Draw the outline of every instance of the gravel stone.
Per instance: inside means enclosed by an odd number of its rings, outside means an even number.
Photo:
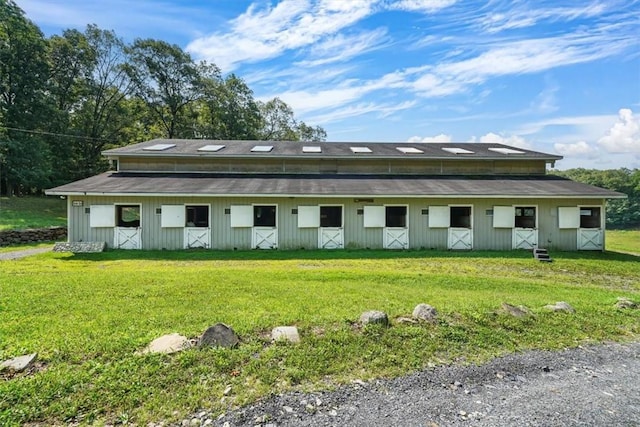
[[[480,366],[439,366],[400,378],[367,382],[364,387],[357,383],[342,386],[333,391],[308,393],[292,392],[271,397],[247,407],[232,411],[214,421],[212,425],[233,427],[271,424],[278,427],[293,426],[439,426],[500,427],[521,426],[625,426],[640,425],[640,342],[580,347],[556,352],[546,351],[533,351],[500,357]],[[302,400],[309,402],[321,401],[323,406],[314,411],[287,412],[282,408],[299,406]],[[469,393],[462,393],[463,386]]]

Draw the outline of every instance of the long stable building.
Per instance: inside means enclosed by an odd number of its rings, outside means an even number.
[[[45,194],[67,196],[69,242],[103,241],[115,249],[180,249],[184,248],[239,249],[303,249],[377,248],[396,249],[429,248],[460,250],[505,250],[541,247],[559,250],[604,250],[605,199],[622,198],[626,195],[547,174],[547,167],[563,157],[497,144],[475,143],[316,143],[249,141],[171,140],[149,141],[102,152],[112,163],[115,170],[48,190]]]

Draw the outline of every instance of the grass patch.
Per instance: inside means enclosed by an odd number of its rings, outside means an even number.
[[[201,408],[222,413],[228,405],[242,405],[273,393],[297,388],[306,390],[331,387],[351,380],[395,376],[421,369],[431,363],[480,362],[501,354],[535,348],[554,349],[594,342],[637,339],[640,333],[640,312],[614,309],[617,296],[640,300],[640,257],[618,253],[554,253],[554,264],[537,263],[528,252],[484,252],[458,253],[427,251],[258,251],[236,252],[194,251],[109,251],[99,254],[77,255],[49,253],[3,263],[0,272],[0,359],[38,351],[43,369],[31,376],[0,379],[0,425],[18,425],[26,423],[134,423],[143,425],[150,421],[175,420]],[[231,325],[244,339],[239,349],[190,350],[171,356],[133,354],[158,336],[175,331],[193,338],[218,321]],[[359,328],[355,323],[361,312],[372,309],[384,310],[393,318],[410,315],[415,305],[423,301],[436,306],[441,316],[437,325],[394,324],[390,329]],[[274,326],[294,324],[299,328],[303,341],[298,345],[270,344],[266,336]],[[528,306],[535,316],[517,320],[497,312],[502,302]],[[576,307],[573,315],[547,312],[542,306],[563,300]],[[233,386],[230,396],[222,396],[226,386]]]
[[[606,250],[628,253],[640,255],[640,230],[606,230]]]
[[[54,226],[65,226],[67,218],[66,213],[66,200],[55,197],[0,197],[0,231],[5,230],[11,230],[31,228],[42,228]]]

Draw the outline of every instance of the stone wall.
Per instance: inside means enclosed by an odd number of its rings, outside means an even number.
[[[51,228],[32,229],[0,231],[0,246],[6,246],[16,244],[32,243],[36,242],[53,241],[57,241],[65,239],[67,235],[67,227],[49,227]]]

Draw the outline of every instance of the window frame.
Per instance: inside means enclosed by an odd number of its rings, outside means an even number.
[[[278,224],[278,204],[269,204],[258,203],[252,204],[253,212],[253,227],[268,227],[277,228]],[[257,215],[256,209],[262,207],[270,207],[274,209],[273,216],[273,225],[269,225],[259,224],[256,223]]]
[[[514,228],[537,229],[538,227],[538,214],[539,210],[537,205],[514,205]],[[523,226],[518,224],[518,218],[531,218],[530,216],[518,215],[518,209],[522,209],[523,211],[526,209],[534,209],[533,220],[533,226]]]
[[[449,228],[473,229],[473,205],[449,205]],[[469,226],[459,225],[454,225],[454,221],[455,217],[453,210],[457,208],[469,208],[469,214],[468,216],[469,220]]]
[[[185,217],[184,228],[210,228],[211,224],[211,204],[185,204],[184,207],[185,213]],[[189,208],[195,208],[197,213],[197,209],[202,208],[207,208],[206,219],[206,225],[198,225],[201,221],[197,219],[198,216],[196,212],[196,222],[194,222],[194,225],[189,225]]]
[[[122,228],[142,228],[142,203],[115,203],[115,227]],[[137,222],[135,221],[131,221],[125,222],[122,217],[123,209],[128,208],[133,208],[137,208],[138,214],[137,224],[133,226],[127,225],[122,225],[131,222]]]
[[[604,209],[602,205],[578,205],[579,221],[579,229],[603,229],[604,214],[603,216]],[[592,214],[594,209],[598,210],[597,220],[599,221],[597,226],[586,225],[588,226],[583,225],[583,217],[586,216],[582,214],[583,210],[587,210],[587,209],[591,210]],[[594,215],[589,215],[588,218],[594,218]]]
[[[324,204],[319,206],[320,209],[319,214],[319,218],[320,228],[344,228],[344,205],[340,204]],[[336,226],[334,225],[323,225],[323,208],[340,208],[340,225]]]
[[[408,228],[409,220],[409,206],[405,204],[400,205],[398,204],[391,204],[389,205],[385,205],[385,228]],[[399,208],[404,209],[404,222],[403,220],[404,225],[389,225],[390,221],[389,209],[396,209]],[[396,216],[398,215],[393,215]]]

